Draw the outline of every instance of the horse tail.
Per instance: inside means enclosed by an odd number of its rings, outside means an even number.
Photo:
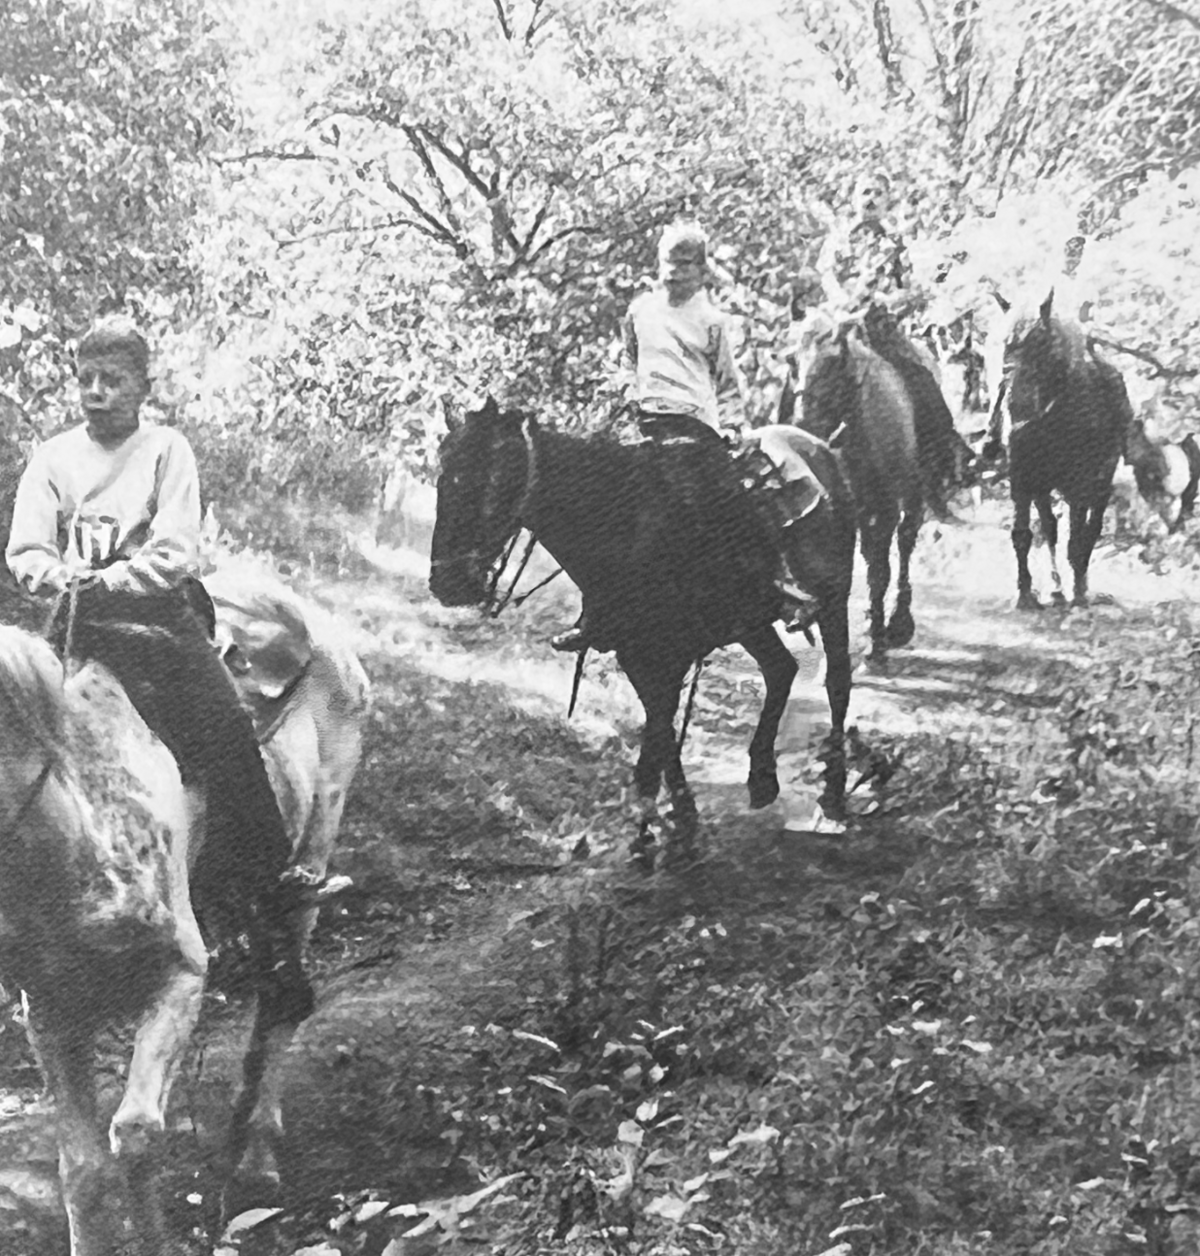
[[[0,726],[3,730],[3,744],[10,748],[36,745],[45,752],[57,754],[64,741],[66,708],[62,667],[57,657],[46,642],[16,627],[0,625],[0,706],[3,710]]]

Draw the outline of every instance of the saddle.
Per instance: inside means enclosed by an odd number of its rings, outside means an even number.
[[[209,587],[216,614],[214,644],[246,710],[250,714],[260,743],[267,741],[287,711],[289,703],[312,658],[314,649],[307,626],[299,611],[282,598],[269,592],[224,593]]]

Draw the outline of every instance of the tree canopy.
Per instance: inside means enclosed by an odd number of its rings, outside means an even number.
[[[398,457],[419,472],[428,465],[447,410],[489,390],[580,424],[603,418],[614,334],[623,310],[650,273],[657,230],[684,212],[706,223],[727,280],[720,297],[739,321],[753,413],[765,414],[778,380],[792,278],[811,261],[863,168],[885,169],[898,189],[919,277],[948,316],[1056,282],[1071,255],[1081,299],[1106,334],[1143,352],[1144,394],[1163,398],[1168,421],[1190,403],[1192,337],[1200,319],[1189,237],[1194,208],[1200,15],[1162,0],[1120,0],[1099,12],[1086,0],[854,0],[850,4],[749,1],[731,15],[724,6],[636,0],[495,0],[253,6],[197,0],[155,5],[12,0],[14,37],[0,54],[1,235],[7,263],[0,289],[0,380],[40,425],[52,420],[68,342],[89,314],[122,303],[149,320],[161,348],[161,404],[194,432],[217,490],[248,478],[286,489],[336,487]]]

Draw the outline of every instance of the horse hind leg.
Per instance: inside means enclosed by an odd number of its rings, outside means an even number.
[[[922,509],[918,506],[904,511],[897,530],[898,567],[896,603],[886,629],[886,638],[889,648],[898,648],[909,645],[915,633],[915,623],[911,612],[912,594],[910,570],[912,557],[922,519]]]
[[[862,551],[866,562],[869,599],[870,645],[868,662],[872,670],[885,670],[888,643],[885,612],[886,595],[891,581],[890,548],[896,520],[875,515],[862,526]]]

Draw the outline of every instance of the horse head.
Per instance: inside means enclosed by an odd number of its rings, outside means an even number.
[[[432,542],[430,588],[436,598],[448,607],[485,604],[489,595],[489,571],[519,527],[521,505],[527,486],[529,459],[523,414],[502,410],[490,395],[481,409],[468,414],[452,426],[441,444],[436,519]]]

